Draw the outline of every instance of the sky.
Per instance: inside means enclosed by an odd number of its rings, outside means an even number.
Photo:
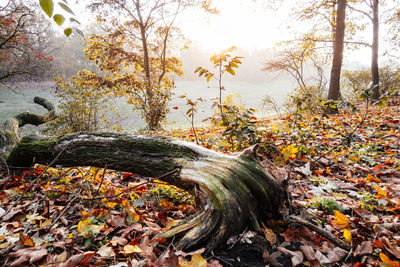
[[[201,14],[199,11],[192,11],[184,15],[180,22],[182,30],[187,37],[200,45],[205,49],[211,52],[216,52],[228,48],[233,45],[250,51],[259,49],[272,48],[278,42],[289,37],[288,32],[283,29],[285,27],[280,26],[280,22],[283,22],[288,10],[289,6],[282,6],[275,12],[270,10],[262,4],[254,2],[250,0],[245,1],[237,0],[214,0],[213,2],[215,7],[220,10],[220,14],[216,15]]]
[[[211,54],[216,53],[233,45],[251,52],[252,51],[276,47],[276,43],[285,40],[289,40],[292,38],[291,33],[295,28],[304,26],[304,22],[292,26],[290,30],[285,26],[290,18],[288,17],[294,1],[284,1],[275,11],[266,6],[267,1],[239,0],[213,0],[213,6],[220,10],[220,14],[216,15],[211,15],[198,10],[188,10],[182,13],[177,23],[186,37],[192,41],[196,46],[201,48]],[[68,1],[69,5],[76,14],[78,20],[82,22],[82,28],[89,23],[90,20],[95,20],[95,15],[86,10],[87,1]],[[362,49],[361,51],[353,52],[347,55],[345,59],[349,62],[357,62],[363,65],[367,64],[370,60],[370,49]],[[62,14],[66,14],[55,2],[55,13],[61,12]],[[0,6],[9,1],[6,0],[0,0]]]
[[[288,16],[293,5],[294,1],[285,1],[274,11],[265,4],[269,1],[237,0],[213,0],[213,6],[220,10],[220,14],[216,15],[207,14],[199,10],[187,10],[181,14],[176,25],[180,27],[185,37],[198,47],[203,49],[210,54],[216,53],[233,45],[248,51],[262,50],[266,48],[276,48],[276,43],[285,40],[289,40],[293,38],[292,33],[298,28],[304,27],[304,22],[293,25],[293,20],[289,31],[287,27],[290,19]],[[346,55],[345,60],[351,64],[367,65],[370,61],[370,49],[361,49],[360,51],[352,52]],[[70,1],[70,5],[83,25],[87,24],[92,17],[93,21],[95,16],[85,9],[86,1],[81,1],[77,3]]]

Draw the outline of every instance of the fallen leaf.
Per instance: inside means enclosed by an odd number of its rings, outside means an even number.
[[[33,239],[28,235],[21,234],[20,237],[21,243],[25,246],[34,247],[35,245]]]
[[[384,264],[385,263],[387,266],[388,267],[398,267],[400,266],[399,262],[390,260],[389,257],[382,253],[379,254],[380,258]]]
[[[349,254],[348,253],[346,250],[345,250],[338,247],[333,248],[335,249],[329,251],[328,254],[327,258],[329,258],[325,261],[321,261],[321,264],[330,264],[335,263],[340,261]]]
[[[163,255],[157,259],[158,260],[154,263],[154,267],[162,267],[167,266],[174,267],[178,267],[180,266],[178,257],[174,252],[173,250],[169,250],[165,253],[163,253]]]
[[[84,257],[83,258],[79,263],[79,265],[86,266],[88,266],[91,262],[95,256],[96,254],[96,252],[92,251],[87,251],[83,253]]]
[[[36,213],[35,214],[29,215],[26,216],[27,220],[30,224],[34,224],[38,223],[35,221],[45,220],[46,218]]]
[[[128,240],[124,238],[120,237],[114,236],[110,242],[112,246],[118,246],[116,245],[124,246],[128,244]]]
[[[352,234],[351,233],[348,229],[344,229],[344,233],[343,233],[345,240],[347,243],[351,243],[352,238]]]
[[[288,256],[291,256],[292,265],[295,266],[303,262],[304,257],[302,252],[298,251],[295,252],[290,250],[283,247],[278,247],[277,250]],[[272,256],[274,253],[271,255]]]
[[[276,240],[276,235],[273,230],[268,228],[263,225],[262,229],[261,229],[264,234],[265,237],[268,242],[273,246],[275,244]]]
[[[89,234],[87,233],[95,234],[99,233],[104,227],[104,225],[96,225],[92,224],[91,220],[92,219],[88,218],[84,220],[79,222],[77,228],[78,233],[81,234]]]
[[[198,253],[193,255],[190,262],[179,262],[179,265],[182,267],[207,267],[207,260],[206,260],[201,256],[202,255]]]
[[[85,255],[82,253],[80,254],[74,255],[70,257],[67,261],[59,265],[61,266],[58,267],[74,267],[79,266],[79,263],[84,259]]]
[[[105,258],[114,257],[115,255],[113,248],[107,244],[108,245],[103,245],[101,248],[100,246],[99,250],[95,253],[102,257]]]
[[[36,247],[32,247],[34,248],[27,248],[18,250],[17,252],[9,253],[9,257],[13,257],[18,258],[17,260],[12,263],[11,263],[10,267],[12,267],[22,265],[28,262],[34,266],[34,262],[38,261],[45,257],[48,253],[46,248]]]
[[[124,246],[124,250],[120,253],[126,254],[141,253],[144,251],[138,246],[136,245],[131,245],[127,244],[129,245]]]
[[[342,230],[348,228],[350,228],[350,221],[344,214],[337,210],[334,210],[335,220],[333,221],[333,225],[338,229]]]
[[[373,253],[372,241],[365,241],[358,245],[357,247],[355,251],[354,250],[354,254],[355,258],[357,256],[367,255]]]

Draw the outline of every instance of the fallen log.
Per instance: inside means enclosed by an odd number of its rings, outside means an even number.
[[[162,180],[186,190],[194,195],[201,210],[196,214],[184,220],[179,224],[158,236],[169,238],[173,236],[181,237],[176,245],[178,249],[189,250],[204,247],[208,250],[225,245],[230,236],[240,234],[247,228],[260,233],[260,219],[280,217],[279,210],[284,194],[284,190],[274,177],[258,164],[252,148],[247,149],[238,155],[232,156],[212,151],[189,142],[175,140],[163,137],[114,133],[88,133],[72,134],[55,137],[47,137],[32,135],[19,139],[18,134],[18,128],[28,123],[37,125],[52,120],[57,116],[53,106],[45,100],[36,98],[35,102],[45,107],[49,112],[44,115],[24,113],[8,120],[0,132],[0,153],[7,163],[9,168],[18,167],[29,167],[35,164],[57,164],[65,167],[80,166],[90,166],[101,167],[134,173],[148,177],[156,177],[163,176]],[[165,173],[172,173],[164,177]]]

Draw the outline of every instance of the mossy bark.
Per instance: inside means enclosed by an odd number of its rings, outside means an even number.
[[[47,164],[51,163],[66,166],[92,166],[103,167],[107,163],[107,168],[131,172],[150,177],[158,177],[175,170],[171,175],[162,178],[164,181],[190,191],[196,196],[199,204],[202,208],[200,212],[182,222],[158,237],[165,237],[180,236],[177,247],[186,250],[205,247],[210,250],[225,244],[231,235],[239,234],[247,228],[260,232],[259,219],[279,216],[279,208],[284,194],[283,190],[273,177],[260,166],[254,157],[252,149],[248,149],[236,156],[227,155],[209,150],[192,143],[161,137],[152,137],[141,135],[120,134],[112,133],[86,133],[52,137],[27,136],[23,138],[7,150],[3,155],[10,167],[28,167],[36,163]]]

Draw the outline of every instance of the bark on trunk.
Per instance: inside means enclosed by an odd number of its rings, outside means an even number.
[[[337,2],[336,25],[334,42],[333,47],[333,58],[330,79],[329,89],[328,96],[328,100],[339,100],[341,96],[340,91],[340,77],[342,64],[343,54],[344,41],[345,25],[345,20],[346,0],[338,0]]]
[[[10,167],[28,167],[36,163],[47,164],[51,163],[66,166],[92,166],[103,167],[106,163],[108,168],[136,173],[144,176],[157,177],[175,170],[172,174],[161,179],[189,191],[195,195],[199,205],[203,207],[200,212],[182,222],[159,236],[168,238],[177,235],[182,237],[176,246],[181,249],[189,250],[201,247],[205,247],[210,250],[225,244],[228,238],[232,235],[241,233],[248,227],[253,230],[260,232],[259,219],[277,217],[284,191],[274,178],[259,165],[253,155],[252,149],[248,149],[236,156],[231,156],[209,150],[192,143],[160,137],[154,137],[139,135],[109,133],[87,133],[60,136],[56,137],[42,137],[35,135],[24,137],[20,141],[7,144],[7,148],[3,155]]]
[[[371,67],[372,81],[372,97],[375,101],[379,100],[380,95],[379,78],[378,54],[379,44],[379,0],[373,0],[372,7],[373,14],[372,18],[373,30],[372,53]]]

